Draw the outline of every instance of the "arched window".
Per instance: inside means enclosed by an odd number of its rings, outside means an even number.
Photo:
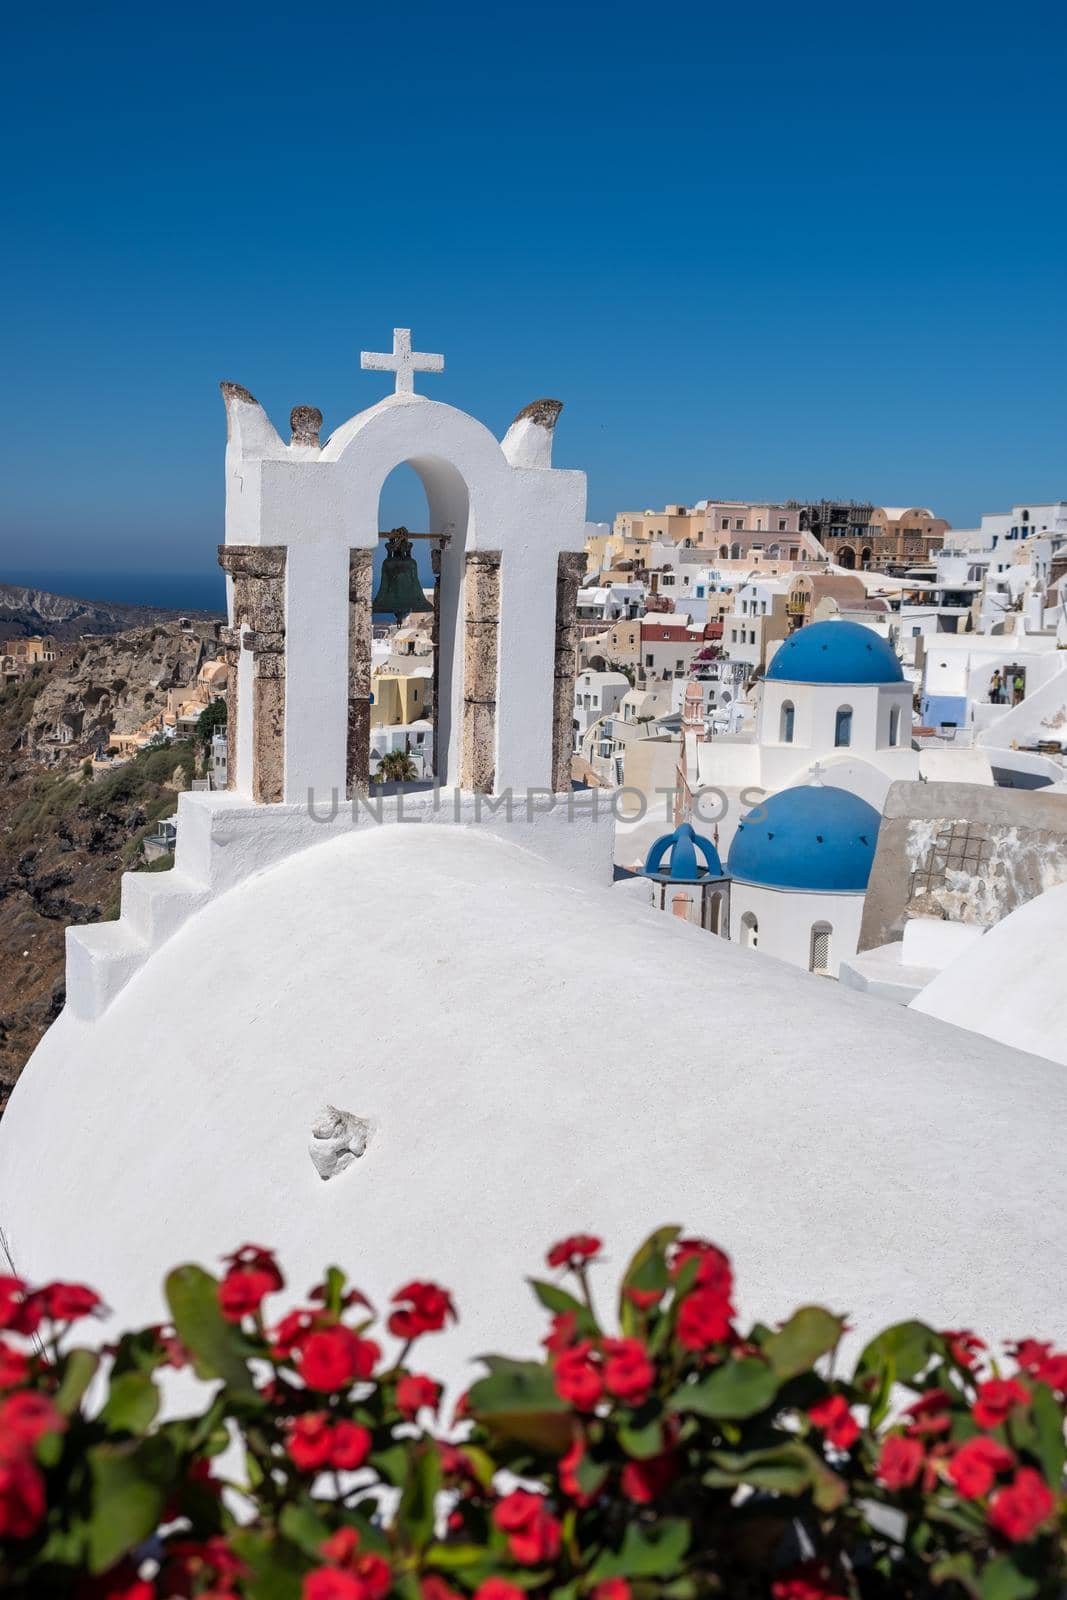
[[[794,732],[795,710],[793,702],[787,700],[782,703],[780,715],[780,743],[791,744],[794,739]]]
[[[707,931],[718,936],[720,930],[720,919],[723,896],[721,892],[714,892],[707,903],[706,923]]]
[[[729,547],[724,544],[720,546],[719,553],[720,559],[728,559],[730,554]]]
[[[861,567],[865,570],[869,569],[872,561],[872,550],[866,547],[861,550]]]
[[[731,547],[730,555],[732,559],[740,559],[741,550],[740,543],[736,542]]]
[[[901,711],[899,705],[891,708],[889,724],[889,743],[892,748],[900,743],[900,729]]]
[[[851,743],[852,721],[852,708],[846,705],[838,708],[835,721],[835,747],[849,747]]]
[[[758,920],[753,912],[745,912],[741,919],[741,944],[753,949],[758,948]]]
[[[809,970],[814,973],[828,975],[831,971],[831,942],[832,928],[830,924],[823,922],[818,922],[811,927]]]

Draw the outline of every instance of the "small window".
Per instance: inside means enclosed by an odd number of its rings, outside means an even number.
[[[816,923],[811,930],[809,970],[816,974],[831,975],[831,943],[832,927],[826,923]]]
[[[753,912],[745,912],[741,919],[741,942],[744,946],[754,949],[758,948],[758,939],[759,935],[758,920]]]
[[[897,746],[900,741],[900,728],[901,712],[900,707],[893,707],[890,713],[889,732],[889,742],[891,747]]]
[[[838,708],[835,721],[835,747],[842,748],[851,746],[852,718],[852,708],[848,706],[843,706]]]
[[[780,742],[791,745],[794,739],[795,709],[794,705],[790,700],[782,703],[780,718]]]

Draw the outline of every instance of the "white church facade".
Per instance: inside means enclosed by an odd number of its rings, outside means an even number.
[[[1062,1068],[904,1008],[885,1008],[766,955],[765,912],[757,952],[651,910],[612,888],[612,816],[564,785],[575,677],[575,589],[584,564],[585,476],[551,465],[555,402],[526,408],[499,442],[476,420],[411,392],[411,340],[397,336],[398,392],[344,424],[320,447],[314,416],[298,416],[286,444],[247,392],[230,387],[225,563],[230,576],[231,790],[182,795],[175,870],[125,877],[120,921],[68,931],[68,1001],[21,1076],[0,1127],[0,1210],[10,1265],[19,1275],[99,1283],[113,1310],[99,1337],[163,1318],[162,1276],[179,1261],[213,1262],[249,1237],[277,1250],[296,1301],[336,1261],[379,1305],[400,1281],[427,1276],[451,1288],[463,1321],[436,1341],[433,1370],[462,1390],[477,1350],[534,1351],[543,1328],[534,1300],[503,1292],[551,1240],[583,1227],[625,1252],[666,1219],[714,1237],[732,1252],[753,1307],[772,1319],[813,1298],[847,1308],[859,1335],[919,1311],[935,1325],[1067,1335],[1061,1220],[1066,1205]],[[363,790],[364,629],[381,483],[400,460],[421,473],[442,550],[438,610],[444,787],[385,801],[378,821]],[[818,883],[792,889],[832,903],[859,867],[858,814],[840,814],[836,831],[812,845],[798,812],[778,818],[802,853],[824,851]],[[727,856],[731,921],[753,907],[783,845],[742,832]],[[631,980],[612,991],[610,1050],[591,1033],[589,951],[603,949]],[[997,1195],[996,1251],[974,1220],[974,1194]]]

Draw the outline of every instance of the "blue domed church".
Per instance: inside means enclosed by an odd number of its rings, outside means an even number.
[[[841,960],[856,953],[865,893],[873,862],[885,796],[892,781],[918,776],[918,755],[912,744],[913,693],[891,644],[871,628],[848,621],[825,621],[804,626],[780,644],[759,687],[754,733],[714,737],[685,754],[694,826],[712,827],[726,866],[716,892],[722,894],[718,933],[824,975],[837,976]],[[709,794],[716,797],[710,810],[703,803]]]

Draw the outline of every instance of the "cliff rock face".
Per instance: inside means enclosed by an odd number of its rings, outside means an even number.
[[[201,666],[215,655],[213,625],[195,625],[189,632],[172,623],[162,623],[111,636],[82,640],[69,655],[64,651],[63,672],[52,675],[34,700],[25,728],[25,742],[38,754],[54,743],[90,753],[112,733],[133,733],[165,709],[169,690],[193,684]]]
[[[193,684],[200,665],[215,654],[212,624],[204,623],[191,633],[172,621],[62,647],[58,658],[0,693],[0,1109],[24,1063],[64,1002],[64,930],[68,924],[96,921],[116,911],[121,873],[138,860],[142,835],[175,809],[178,790],[189,786],[193,746],[174,744],[146,752],[88,780],[82,764],[111,733],[131,732],[165,709],[168,691]]]
[[[0,582],[0,640],[35,635],[50,635],[61,642],[73,642],[85,635],[110,634],[175,618],[176,612],[162,608],[73,598],[38,589]],[[209,620],[207,612],[188,614],[202,623]]]

